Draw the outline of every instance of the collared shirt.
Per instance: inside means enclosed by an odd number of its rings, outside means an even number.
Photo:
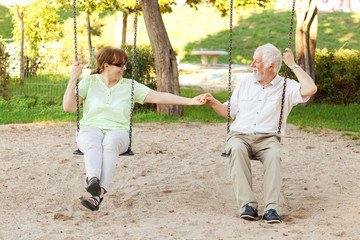
[[[255,134],[259,133],[266,134],[277,134],[281,108],[282,97],[284,78],[278,75],[267,85],[263,86],[250,74],[239,81],[233,92],[230,103],[230,114],[231,118],[235,118],[234,122],[230,125],[230,130],[248,134]],[[311,97],[302,97],[300,93],[300,83],[291,79],[287,79],[287,83],[284,104],[282,125],[281,128],[281,135],[285,135],[286,120],[293,106],[308,101]]]
[[[99,74],[85,76],[79,83],[79,94],[84,100],[83,117],[80,122],[80,127],[89,126],[95,126],[105,130],[122,129],[129,130],[131,101],[131,79],[122,78],[118,83],[110,88],[106,86],[104,82],[100,78]],[[134,84],[134,101],[143,104],[145,98],[151,89],[146,86],[135,81]]]

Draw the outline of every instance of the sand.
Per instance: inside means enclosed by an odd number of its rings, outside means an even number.
[[[226,158],[220,157],[223,148],[226,132],[226,124],[183,123],[166,124],[162,123],[135,124],[133,150],[136,155],[132,157],[119,157],[118,163],[110,190],[97,212],[92,212],[81,205],[80,200],[86,197],[83,157],[71,155],[76,148],[75,139],[76,123],[33,123],[4,125],[0,126],[0,154],[1,158],[0,179],[1,222],[0,229],[0,239],[185,239],[360,239],[360,146],[353,140],[341,136],[340,132],[322,129],[320,134],[312,134],[299,129],[293,125],[287,125],[287,135],[282,140],[282,157],[283,181],[279,213],[283,219],[283,223],[272,225],[260,221],[249,222],[239,218],[231,182],[226,166]],[[259,213],[263,212],[262,187],[262,164],[253,160],[254,190],[259,202]]]

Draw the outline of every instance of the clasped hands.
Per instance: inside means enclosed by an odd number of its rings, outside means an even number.
[[[202,94],[197,96],[193,98],[194,105],[201,105],[206,104],[211,105],[217,100],[209,93],[204,93],[206,94]]]

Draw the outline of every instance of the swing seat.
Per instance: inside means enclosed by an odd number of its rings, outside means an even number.
[[[131,150],[127,150],[127,151],[119,155],[120,156],[133,156],[134,154]],[[74,151],[73,154],[76,155],[84,155],[83,152],[82,152],[78,149]]]
[[[260,159],[258,159],[254,156],[250,156],[250,160],[260,161],[258,160]],[[227,155],[224,151],[221,155],[221,157],[227,157]]]

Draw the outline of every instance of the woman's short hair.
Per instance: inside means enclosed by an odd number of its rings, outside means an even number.
[[[267,44],[260,46],[256,49],[256,51],[260,51],[262,54],[262,60],[264,64],[264,68],[266,68],[270,66],[272,64],[274,64],[274,69],[272,70],[276,73],[278,73],[281,67],[282,59],[282,55],[279,49],[274,46],[273,44],[267,43]]]
[[[111,63],[115,64],[119,64],[127,62],[128,58],[128,55],[124,51],[120,49],[115,47],[108,46],[103,48],[97,53],[96,58],[96,69],[92,70],[90,74],[99,74],[103,72],[104,70],[104,64],[107,63],[111,64]]]

